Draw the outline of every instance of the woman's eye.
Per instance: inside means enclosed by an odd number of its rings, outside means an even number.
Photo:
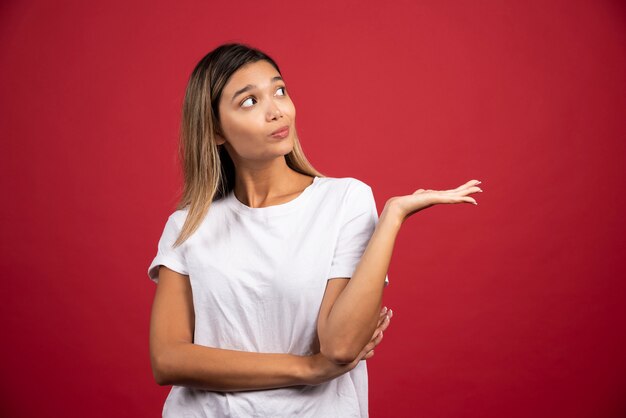
[[[253,97],[249,97],[245,99],[241,104],[242,107],[251,107],[255,102],[256,104],[256,99]],[[276,89],[278,90],[282,90],[282,94],[279,95],[283,96],[286,95],[286,87],[284,86],[282,86]],[[254,101],[254,103],[251,102],[249,105],[244,105],[249,101]]]
[[[249,106],[245,106],[244,104],[249,101],[252,100],[254,100],[254,98],[250,97],[246,99],[240,104],[244,107],[251,107]]]

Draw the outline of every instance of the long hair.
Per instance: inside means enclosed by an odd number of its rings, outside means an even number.
[[[174,246],[180,245],[195,232],[206,215],[212,202],[229,194],[235,183],[235,166],[224,146],[218,147],[214,138],[221,130],[219,115],[219,104],[223,89],[232,75],[243,65],[263,60],[268,62],[282,75],[276,62],[266,54],[257,49],[241,43],[228,43],[215,48],[200,60],[193,71],[188,82],[183,103],[178,154],[182,168],[184,182],[182,196],[177,206],[178,210],[188,208],[188,214]],[[287,165],[296,172],[312,176],[327,177],[315,169],[307,160],[302,149],[296,131],[292,151],[285,155]]]

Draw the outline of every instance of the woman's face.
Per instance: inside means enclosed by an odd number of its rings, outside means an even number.
[[[287,93],[285,85],[278,72],[269,62],[263,60],[247,64],[238,69],[231,77],[223,89],[219,104],[220,121],[223,135],[217,135],[217,144],[224,144],[233,160],[237,162],[243,160],[269,160],[291,152],[294,142],[295,128],[294,124],[296,113],[294,105]],[[289,134],[284,138],[279,138],[271,135],[275,130],[289,126]]]

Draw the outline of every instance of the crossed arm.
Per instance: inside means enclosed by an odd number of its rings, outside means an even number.
[[[318,318],[318,333],[321,353],[311,356],[271,353],[259,353],[213,348],[193,344],[194,315],[191,289],[187,278],[163,266],[159,269],[159,282],[152,309],[150,331],[150,354],[154,379],[161,385],[177,385],[215,391],[233,391],[266,389],[306,384],[318,384],[341,375],[352,369],[381,338],[373,339],[373,332],[389,324],[379,315],[385,276],[390,262],[394,241],[400,225],[393,217],[386,218],[384,211],[356,270],[350,280],[329,280]]]

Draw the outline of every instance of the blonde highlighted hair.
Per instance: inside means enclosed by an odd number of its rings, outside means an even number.
[[[219,114],[219,103],[223,89],[234,72],[244,65],[266,59],[281,74],[278,66],[272,58],[255,48],[239,43],[228,43],[217,47],[202,58],[195,67],[188,82],[183,103],[178,153],[182,168],[184,182],[182,196],[177,206],[178,210],[188,208],[188,214],[174,246],[180,245],[195,232],[206,215],[212,202],[228,195],[235,185],[235,167],[225,148],[216,144],[215,135],[221,132]],[[325,177],[308,162],[301,147],[296,132],[293,149],[285,157],[287,165],[293,170],[306,175]]]

